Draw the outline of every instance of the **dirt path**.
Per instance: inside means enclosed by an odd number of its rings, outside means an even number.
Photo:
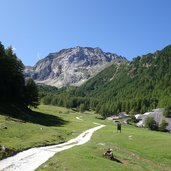
[[[100,129],[106,126],[104,125],[100,125],[99,123],[99,125],[84,132],[77,137],[68,141],[68,142],[62,144],[44,147],[34,148],[21,152],[16,155],[0,161],[0,170],[7,171],[23,171],[21,170],[28,171],[33,171],[57,153],[68,149],[73,147],[76,146],[84,144],[90,140],[93,133],[99,129]]]

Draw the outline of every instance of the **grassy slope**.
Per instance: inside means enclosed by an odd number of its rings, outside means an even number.
[[[8,129],[0,129],[0,143],[7,147],[14,148],[17,150],[21,150],[33,146],[37,146],[58,143],[75,137],[87,129],[95,126],[92,122],[106,123],[107,127],[103,128],[95,133],[91,141],[84,145],[75,147],[57,154],[47,162],[41,166],[38,170],[57,170],[61,171],[65,170],[72,171],[91,171],[98,170],[96,171],[127,170],[157,170],[155,171],[164,170],[171,170],[171,134],[155,132],[129,126],[123,126],[123,130],[121,134],[115,132],[115,125],[110,121],[104,121],[96,118],[97,116],[89,113],[85,114],[81,114],[71,111],[69,113],[68,109],[50,106],[40,106],[38,110],[43,113],[49,114],[54,116],[55,115],[66,121],[63,125],[46,126],[46,125],[19,122],[19,120],[12,120],[8,117],[0,115],[0,124],[8,127]],[[107,148],[112,148],[115,156],[123,163],[121,164],[103,158],[102,155]],[[74,118],[78,116],[84,120],[83,122]],[[132,137],[131,141],[129,138],[130,134]]]
[[[82,146],[75,147],[66,151],[60,153],[56,155],[52,158],[40,168],[37,170],[57,170],[61,171],[65,170],[74,171],[93,171],[95,170],[100,171],[123,170],[121,171],[130,170],[153,170],[157,171],[162,170],[171,170],[171,151],[170,147],[171,143],[171,138],[170,134],[149,131],[145,129],[140,129],[130,126],[124,126],[121,134],[116,132],[114,128],[113,123],[108,122],[106,127],[102,129],[95,133],[91,141],[86,144]],[[122,164],[111,161],[106,159],[101,156],[107,148],[112,148],[114,154],[122,163]],[[129,136],[132,135],[132,139],[130,141]]]
[[[36,110],[36,112],[29,116],[27,113],[25,119],[18,119],[10,117],[0,113],[0,141],[0,145],[4,145],[6,147],[15,151],[22,151],[23,149],[27,149],[31,147],[46,145],[53,144],[57,144],[68,140],[78,135],[85,130],[89,128],[95,126],[90,122],[84,122],[80,123],[79,121],[75,119],[76,116],[84,117],[84,113],[82,116],[78,114],[78,113],[68,109],[60,107],[46,106],[39,106],[39,109]],[[8,129],[1,129],[4,125]],[[2,154],[0,150],[0,160]],[[88,115],[86,119],[90,119]],[[34,123],[32,122],[34,118]]]
[[[123,126],[123,132],[120,134],[115,132],[115,127],[111,121],[104,121],[108,126],[100,130],[95,133],[91,141],[86,144],[82,146],[75,147],[66,151],[60,153],[55,156],[42,166],[39,170],[68,170],[72,171],[83,170],[100,170],[98,171],[104,170],[108,171],[113,170],[171,170],[171,151],[170,147],[171,143],[171,138],[170,134],[163,133],[157,132],[149,131],[145,129],[140,129],[130,126]],[[123,164],[116,163],[103,158],[102,155],[107,148],[112,148],[116,157],[120,160]],[[132,137],[131,141],[129,138],[130,134]],[[99,122],[99,120],[95,122]]]

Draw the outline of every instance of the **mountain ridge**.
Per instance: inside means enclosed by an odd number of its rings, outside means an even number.
[[[25,69],[25,77],[31,77],[38,83],[40,83],[54,86],[59,87],[63,87],[72,85],[74,86],[78,86],[82,84],[94,76],[112,63],[119,66],[121,62],[122,63],[128,62],[126,58],[109,52],[103,52],[100,48],[84,47],[77,46],[72,48],[64,49],[54,53],[49,53],[49,55],[43,59],[39,60],[33,67],[27,66]]]

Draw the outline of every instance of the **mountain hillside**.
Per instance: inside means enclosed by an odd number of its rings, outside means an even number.
[[[74,48],[64,49],[56,53],[51,53],[45,58],[37,62],[37,64],[33,67],[26,67],[25,72],[25,77],[32,77],[37,83],[41,83],[58,87],[62,87],[71,85],[78,86],[80,85],[89,79],[94,76],[108,66],[113,63],[116,65],[119,65],[123,63],[127,62],[126,58],[116,55],[117,54],[107,53],[103,52],[100,48],[80,47],[79,46]]]
[[[115,113],[123,111],[141,112],[142,113],[151,109],[158,107],[163,107],[167,108],[171,106],[171,96],[169,95],[171,92],[171,46],[166,46],[163,50],[152,53],[134,58],[132,62],[121,65],[118,69],[113,65],[105,69],[76,90],[75,92],[75,96],[90,97],[96,98],[100,101],[96,108],[98,112],[107,114],[108,113]]]

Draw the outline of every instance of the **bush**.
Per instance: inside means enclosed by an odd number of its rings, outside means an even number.
[[[132,115],[128,120],[127,118],[127,123],[130,125],[134,124],[132,125],[134,125],[140,121],[138,120],[137,120],[135,116]]]
[[[86,109],[85,105],[84,104],[80,104],[79,109],[79,110],[82,114]]]
[[[145,127],[150,129],[151,130],[158,130],[158,126],[156,122],[153,117],[147,117],[145,121]]]
[[[50,105],[52,100],[52,97],[50,96],[46,96],[42,98],[42,103],[46,105]]]
[[[168,117],[170,114],[171,108],[170,104],[169,106],[165,107],[163,115],[166,117]]]
[[[167,131],[166,128],[168,124],[163,118],[161,125],[160,123],[159,127],[159,131],[166,132]]]

